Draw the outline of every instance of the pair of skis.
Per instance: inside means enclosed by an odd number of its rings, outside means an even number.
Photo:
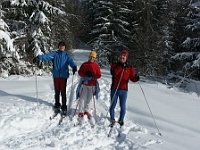
[[[62,125],[61,124],[66,116],[67,115],[63,115],[59,112],[54,112],[54,113],[50,118],[50,120],[52,120],[57,117],[58,114],[60,114],[60,118],[58,124],[58,125]],[[91,122],[91,117],[88,117],[88,120],[91,126],[91,128],[94,128],[94,123]],[[81,125],[81,121],[78,121],[78,122],[74,124],[74,127],[79,126],[77,125]]]
[[[59,112],[54,112],[54,113],[50,118],[50,120],[52,120],[57,117],[58,114],[60,114],[60,118],[58,124],[58,125],[62,125],[61,124],[66,116],[67,115],[64,115]]]
[[[79,126],[77,125],[82,125],[83,121],[84,123],[84,118],[80,117],[78,118],[80,118],[79,121],[78,120],[75,124],[74,122],[74,127]],[[94,128],[95,125],[94,124],[92,121],[92,118],[90,117],[88,117],[88,121],[91,126],[91,128]]]
[[[108,127],[110,128],[107,136],[110,137],[111,137],[113,132],[114,128],[117,128],[118,133],[117,137],[120,137],[121,135],[123,126],[120,125],[120,127],[116,127],[116,125],[114,124],[112,124]]]

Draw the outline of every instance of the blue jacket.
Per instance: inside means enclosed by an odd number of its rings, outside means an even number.
[[[70,65],[72,67],[76,66],[76,65],[73,60],[71,56],[66,53],[66,51],[56,50],[58,51],[54,51],[47,54],[39,55],[36,57],[40,60],[49,61],[53,61],[53,71],[52,69],[53,77],[56,78],[68,78],[69,76],[69,70],[68,65]]]
[[[87,82],[92,78],[85,77],[81,77],[78,85],[76,91],[76,101],[78,99],[80,95],[79,96],[80,92],[82,85],[82,81]],[[97,101],[98,99],[98,95],[100,91],[100,89],[98,81],[96,81],[95,90],[94,96],[95,94]]]

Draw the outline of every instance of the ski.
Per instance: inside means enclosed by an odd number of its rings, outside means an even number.
[[[89,118],[88,120],[91,126],[92,129],[93,127],[94,129],[95,125]]]
[[[75,124],[74,122],[74,127],[79,126],[77,125],[82,125],[84,121],[85,120],[81,120],[84,118],[79,119]],[[94,128],[95,125],[94,124],[91,120],[91,117],[88,117],[88,121],[91,126],[91,128]]]
[[[62,125],[61,124],[66,116],[65,115],[61,115],[61,117],[60,117],[58,125]]]
[[[109,126],[110,128],[107,136],[110,137],[112,133],[114,125],[115,124],[110,124]]]
[[[122,126],[120,126],[120,128],[118,130],[118,137],[120,137],[122,132]]]
[[[110,127],[110,129],[107,136],[110,137],[113,129],[113,127]]]
[[[118,127],[118,124],[117,126],[114,124],[115,125],[111,124],[109,126],[110,128],[108,133],[108,137],[111,137],[112,133],[112,132],[114,128],[115,127],[117,131],[118,132],[117,137],[121,137],[121,133],[122,133],[123,126]]]
[[[59,114],[55,112],[54,113],[51,117],[50,115],[50,120],[52,120]]]

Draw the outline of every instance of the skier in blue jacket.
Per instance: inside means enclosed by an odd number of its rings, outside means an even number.
[[[59,41],[58,48],[60,48],[56,51],[53,51],[49,53],[45,54],[36,54],[36,56],[33,61],[35,62],[37,59],[43,61],[52,61],[53,63],[53,68],[52,72],[54,80],[55,99],[55,101],[54,112],[56,113],[60,112],[60,107],[62,111],[62,115],[66,115],[67,111],[66,98],[66,90],[67,80],[69,76],[69,70],[68,66],[70,65],[71,69],[72,67],[73,76],[77,70],[77,67],[72,58],[65,50],[66,46],[65,42],[61,41],[60,43]],[[60,103],[60,93],[62,97],[62,106]]]

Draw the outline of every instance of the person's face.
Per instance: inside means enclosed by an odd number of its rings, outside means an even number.
[[[120,62],[123,63],[125,63],[127,60],[127,55],[125,54],[121,54],[119,58],[120,58]]]
[[[91,56],[89,56],[89,62],[95,62],[96,58]]]
[[[59,50],[64,51],[65,49],[65,45],[59,45]]]

